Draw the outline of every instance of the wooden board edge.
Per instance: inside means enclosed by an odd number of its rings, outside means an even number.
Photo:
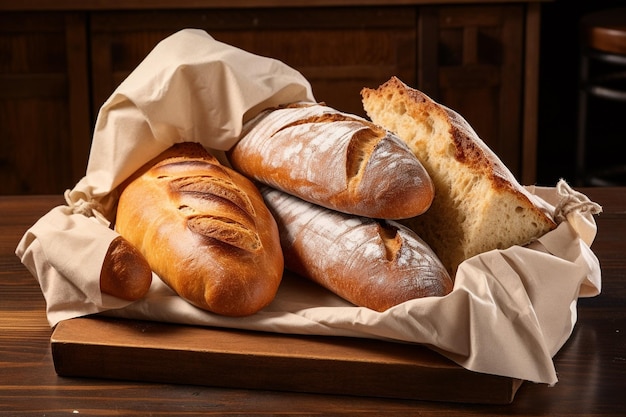
[[[155,324],[151,327],[153,332],[175,327],[177,332],[165,332],[168,338],[162,345],[142,344],[141,324],[126,319],[80,318],[59,323],[51,336],[51,348],[56,374],[65,377],[82,377],[134,381],[295,392],[464,403],[497,404],[510,404],[523,381],[506,377],[478,373],[466,370],[423,346],[401,345],[392,342],[364,340],[363,356],[348,360],[336,353],[348,348],[351,356],[359,340],[350,340],[348,345],[337,344],[330,352],[321,351],[313,341],[321,337],[315,337],[271,334],[271,344],[282,338],[286,343],[297,341],[297,346],[306,346],[311,341],[311,350],[304,355],[259,355],[246,347],[248,341],[258,344],[258,332],[233,331],[239,347],[230,351],[222,349],[211,350],[210,336],[222,335],[229,330],[198,329],[191,326]],[[93,333],[104,321],[110,336],[117,332],[126,336],[130,326],[137,329],[137,339],[131,343],[114,345],[95,340]],[[178,347],[172,340],[188,330],[195,336],[206,333],[207,340],[190,349]],[[383,349],[391,344],[390,352],[390,360],[368,359],[370,346],[379,346]],[[420,359],[413,362],[402,355],[412,349]],[[432,366],[428,364],[429,355],[437,355]]]

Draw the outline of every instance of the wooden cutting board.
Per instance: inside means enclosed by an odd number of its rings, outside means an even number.
[[[56,326],[51,338],[51,347],[56,372],[61,376],[98,378],[270,390],[456,402],[495,404],[506,404],[512,402],[522,380],[471,372],[426,347],[413,345],[357,338],[317,336],[298,336],[191,326],[99,317],[87,317],[63,321]]]
[[[512,402],[522,380],[468,371],[426,347],[368,339],[320,336],[298,336],[181,325],[100,317],[87,317],[63,321],[56,326],[51,339],[52,354],[56,371],[60,376],[85,377],[239,388],[441,401],[494,404],[507,404]]]

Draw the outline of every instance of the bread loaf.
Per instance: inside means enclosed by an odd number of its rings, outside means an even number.
[[[515,245],[525,245],[555,227],[551,215],[541,208],[497,156],[477,135],[466,120],[456,112],[437,103],[423,93],[408,86],[394,76],[377,89],[363,89],[361,94],[365,110],[372,121],[395,133],[404,140],[426,168],[435,185],[435,197],[431,207],[424,215],[407,220],[405,224],[417,232],[435,251],[453,276],[461,262],[475,255],[494,249],[502,249]]]
[[[316,204],[342,212],[376,218],[394,219],[412,217],[422,213],[430,206],[433,196],[432,182],[421,164],[402,141],[383,129],[362,118],[344,113],[320,104],[296,104],[265,111],[246,126],[241,140],[233,147],[228,156],[233,167],[247,176],[268,185]]]
[[[270,187],[261,187],[261,191],[279,227],[286,268],[317,283],[354,304],[381,312],[410,299],[433,296],[442,296],[452,291],[452,280],[440,261],[432,251],[414,232],[394,221],[386,221],[351,215],[324,208]]]
[[[251,181],[229,168],[222,165],[200,145],[195,143],[182,143],[171,147],[141,169],[123,186],[117,207],[116,230],[137,248],[145,257],[154,272],[180,296],[200,308],[225,316],[245,316],[257,312],[272,301],[282,279],[283,259],[276,223],[265,205],[261,194]]]
[[[143,298],[147,293],[150,287],[152,280],[152,271],[146,260],[137,249],[121,236],[117,236],[111,242],[105,256],[101,270],[100,279],[100,292],[130,301],[134,301]]]

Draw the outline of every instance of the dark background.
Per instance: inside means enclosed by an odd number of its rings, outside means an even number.
[[[579,20],[584,14],[603,9],[614,7],[626,6],[626,0],[602,0],[575,2],[571,0],[556,0],[542,4],[541,43],[539,93],[537,185],[553,186],[561,177],[573,184],[575,180],[576,146],[578,107],[579,34],[578,29]],[[626,164],[626,154],[621,150],[626,142],[626,105],[613,103],[596,99],[588,101],[591,116],[588,162],[594,169],[614,164]]]

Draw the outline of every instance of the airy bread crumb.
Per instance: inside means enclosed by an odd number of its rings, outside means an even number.
[[[363,89],[361,93],[365,110],[373,122],[396,134],[406,142],[424,166],[434,183],[435,197],[429,210],[421,215],[402,222],[419,234],[435,251],[453,277],[461,262],[475,255],[494,249],[504,249],[514,245],[524,245],[551,230],[556,226],[550,215],[533,202],[533,198],[518,182],[512,173],[478,136],[466,120],[456,112],[434,101],[421,92],[409,87],[397,78],[393,77],[377,89]]]

